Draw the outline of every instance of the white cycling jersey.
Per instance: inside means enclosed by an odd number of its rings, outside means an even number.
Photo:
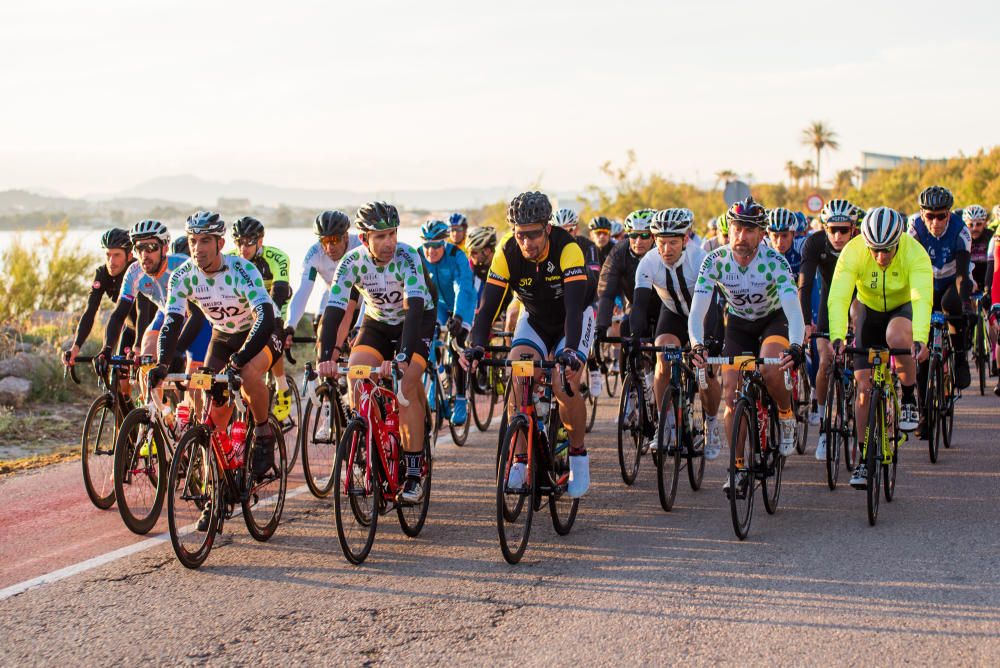
[[[698,243],[690,240],[675,265],[667,266],[655,246],[641,258],[638,264],[635,279],[635,287],[655,289],[665,307],[677,315],[688,316],[701,265],[707,254]]]
[[[319,306],[318,313],[322,314],[328,302],[336,268],[339,262],[331,259],[325,252],[320,242],[316,242],[307,251],[304,260],[298,288],[294,290],[292,298],[289,305],[286,326],[294,329],[303,315],[317,277],[321,277],[327,286],[327,290],[323,291],[322,300]],[[350,233],[348,240],[347,252],[361,246],[361,241],[357,234]]]
[[[356,288],[364,297],[365,312],[368,317],[389,325],[401,324],[405,317],[404,297],[423,299],[424,310],[436,310],[436,303],[431,297],[425,278],[422,262],[417,252],[407,244],[399,242],[392,260],[386,265],[377,265],[366,247],[361,246],[345,254],[336,270],[327,306],[346,309],[352,290]]]
[[[207,275],[190,259],[172,272],[169,283],[169,296],[167,302],[167,313],[182,315],[186,313],[187,300],[195,302],[209,321],[213,329],[228,333],[250,331],[254,321],[254,309],[261,305],[269,305],[274,310],[274,305],[264,285],[262,276],[254,265],[241,257],[232,255],[222,255],[223,263],[219,272]]]

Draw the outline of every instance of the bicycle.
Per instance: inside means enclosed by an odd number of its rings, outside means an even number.
[[[657,422],[657,413],[653,397],[652,376],[649,360],[642,353],[656,348],[652,346],[642,346],[636,351],[629,347],[630,340],[619,337],[606,337],[601,341],[611,343],[618,343],[622,345],[622,364],[623,378],[621,390],[617,428],[618,459],[622,478],[626,485],[631,486],[636,480],[642,455],[648,450],[649,439],[653,438]]]
[[[727,494],[730,504],[732,523],[735,533],[740,540],[746,540],[752,518],[755,489],[759,480],[763,502],[769,515],[777,511],[785,457],[780,454],[779,447],[780,437],[777,405],[769,395],[760,369],[764,366],[781,366],[781,358],[762,358],[751,355],[730,357],[707,357],[706,364],[736,367],[741,375],[741,386],[738,391],[733,413]],[[791,375],[785,370],[784,379],[786,389],[792,390]]]
[[[251,465],[256,444],[252,419],[247,420],[248,412],[239,390],[241,382],[237,371],[228,370],[223,373],[168,374],[165,381],[187,383],[188,391],[203,391],[205,395],[200,422],[193,422],[179,441],[170,467],[168,505],[168,524],[171,543],[178,559],[186,568],[197,569],[206,559],[226,520],[231,519],[239,503],[249,533],[257,541],[266,542],[276,531],[283,509],[287,484],[287,471],[284,435],[273,415],[267,419],[275,438],[272,466],[263,477],[254,476]],[[211,418],[212,400],[210,394],[218,386],[225,391],[236,412],[228,438],[237,440],[227,449]],[[211,508],[203,531],[197,530],[205,507]],[[245,440],[241,443],[236,425],[245,425]]]
[[[867,355],[871,368],[872,385],[869,394],[869,414],[861,453],[867,469],[865,488],[867,492],[867,513],[870,526],[874,526],[877,520],[880,496],[884,493],[886,500],[890,502],[894,499],[899,445],[908,437],[900,432],[898,418],[900,407],[895,371],[890,367],[890,356],[911,355],[910,349],[878,348],[849,348],[844,349],[845,354]]]
[[[947,449],[951,447],[951,442],[954,420],[954,405],[961,393],[955,387],[954,356],[947,324],[953,322],[964,320],[964,316],[947,316],[940,312],[933,312],[931,318],[930,354],[925,401],[925,433],[928,440],[930,463],[937,463],[941,443]]]
[[[424,381],[428,399],[428,407],[432,414],[433,434],[433,445],[436,445],[437,434],[443,424],[446,415],[448,416],[449,428],[454,444],[461,447],[467,442],[469,427],[468,417],[462,425],[455,425],[450,418],[456,402],[456,389],[455,368],[457,360],[456,344],[450,332],[445,332],[444,340],[441,338],[442,330],[436,323],[429,351],[428,363]],[[467,378],[466,397],[472,402],[470,392],[471,378]]]
[[[478,366],[475,373],[470,373],[468,378],[470,393],[470,411],[477,428],[481,432],[486,431],[491,423],[496,406],[504,394],[505,380],[502,373],[497,367],[489,366]],[[488,359],[509,351],[509,347],[502,342],[513,336],[512,332],[493,330],[491,344],[484,349]]]
[[[990,351],[991,346],[986,314],[981,305],[983,294],[979,291],[971,296],[972,302],[975,306],[975,314],[972,318],[972,355],[978,371],[980,395],[985,397],[987,379],[990,373],[991,356]]]
[[[680,470],[685,467],[691,489],[698,492],[702,484],[705,464],[704,451],[706,435],[704,411],[700,403],[696,409],[695,402],[698,395],[698,386],[707,387],[707,383],[696,382],[697,375],[687,362],[686,353],[676,346],[655,346],[655,352],[661,355],[670,368],[670,378],[660,403],[656,455],[658,492],[661,506],[667,512],[672,510],[677,490]]]
[[[81,460],[84,486],[90,500],[98,509],[108,510],[116,501],[114,478],[115,447],[122,422],[135,405],[131,397],[121,393],[121,385],[124,371],[126,379],[133,380],[134,361],[129,357],[117,355],[108,358],[109,379],[95,372],[102,395],[93,401],[86,415],[81,438]],[[64,368],[64,379],[68,375],[78,386],[81,382],[76,374],[75,363],[93,362],[95,358],[90,356],[77,356],[74,364]],[[112,422],[108,423],[109,415]]]
[[[828,486],[830,490],[835,490],[838,482],[842,453],[847,472],[851,473],[858,464],[860,452],[856,431],[856,421],[854,400],[856,391],[852,360],[849,356],[840,356],[834,355],[827,382],[827,397],[824,409],[823,432],[826,438],[826,452],[825,465]],[[828,338],[828,334],[812,335]],[[849,333],[848,340],[853,340]]]
[[[567,495],[570,470],[568,441],[557,443],[556,432],[550,428],[551,438],[547,437],[543,421],[536,410],[535,369],[542,369],[544,385],[551,384],[551,369],[559,368],[563,390],[567,396],[574,396],[560,368],[555,362],[533,360],[525,355],[523,360],[482,360],[478,363],[511,369],[512,382],[506,389],[504,406],[510,399],[511,388],[517,382],[520,393],[520,405],[517,412],[510,418],[499,442],[496,488],[497,529],[502,554],[508,563],[515,564],[520,561],[527,546],[534,512],[540,509],[543,498],[547,498],[554,530],[560,535],[569,534],[577,515],[579,500]],[[509,484],[510,471],[515,464],[524,464],[524,483],[516,488]],[[547,414],[551,420],[558,420],[558,412],[549,410]],[[551,396],[539,400],[551,407]],[[524,453],[516,452],[523,445]]]
[[[307,486],[315,498],[324,498],[330,495],[334,482],[334,468],[336,457],[336,450],[348,421],[349,409],[344,399],[347,381],[342,378],[335,381],[331,378],[319,378],[311,362],[307,362],[304,366],[302,386],[305,399],[302,421],[304,428],[300,430],[302,461],[304,476]],[[346,358],[341,357],[337,362],[346,362]]]
[[[812,399],[812,389],[807,371],[804,366],[796,366],[791,371],[791,405],[796,420],[795,439],[795,450],[800,455],[805,453],[809,429],[809,416]]]
[[[335,516],[338,538],[345,557],[352,564],[362,564],[369,554],[373,544],[379,517],[395,508],[402,531],[409,537],[418,536],[425,523],[430,501],[433,465],[433,453],[430,442],[431,415],[426,411],[421,480],[424,491],[422,500],[414,505],[400,499],[406,472],[399,429],[399,405],[408,406],[409,402],[398,391],[399,374],[396,363],[392,362],[392,389],[370,379],[382,370],[377,366],[356,365],[339,369],[354,382],[356,407],[339,443],[334,471],[336,493],[334,499]]]

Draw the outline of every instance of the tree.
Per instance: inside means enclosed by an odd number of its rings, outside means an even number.
[[[814,164],[813,164],[811,160],[806,160],[801,167],[801,177],[807,180],[811,177],[818,175],[818,171]],[[818,188],[818,178],[816,182]]]
[[[839,170],[836,175],[834,189],[838,194],[843,194],[851,190],[854,186],[854,180],[855,170],[851,169],[846,169],[844,170]]]
[[[719,170],[715,175],[717,179],[713,188],[714,189],[718,189],[719,184],[723,182],[727,184],[736,179],[738,175],[735,171],[728,169]]]
[[[801,142],[805,145],[813,147],[816,153],[815,172],[816,179],[815,182],[817,188],[820,184],[820,164],[821,150],[826,149],[835,150],[839,149],[839,143],[836,138],[837,136],[834,131],[821,121],[812,121],[808,127],[803,130]]]
[[[785,170],[789,177],[789,185],[794,186],[797,190],[800,186],[801,180],[803,177],[802,168],[793,161],[790,160],[785,163]]]

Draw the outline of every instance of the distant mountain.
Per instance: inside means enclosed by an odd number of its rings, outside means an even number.
[[[18,189],[19,190],[9,190],[0,192],[0,213],[20,213],[41,211],[52,212],[74,212],[84,210],[89,206],[87,202],[62,196],[53,197]]]

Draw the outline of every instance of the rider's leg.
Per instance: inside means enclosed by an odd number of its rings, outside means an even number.
[[[789,414],[791,410],[791,397],[790,390],[785,387],[784,372],[777,366],[767,366],[762,369],[762,374],[769,394],[777,406],[779,414]],[[782,356],[784,350],[788,348],[789,344],[786,338],[778,336],[769,336],[761,344],[760,356],[764,358],[776,358]]]
[[[815,393],[818,406],[822,413],[822,408],[826,403],[830,369],[832,365],[833,355],[832,345],[829,339],[821,338],[816,340],[817,347],[819,355],[819,361],[815,387]]]

